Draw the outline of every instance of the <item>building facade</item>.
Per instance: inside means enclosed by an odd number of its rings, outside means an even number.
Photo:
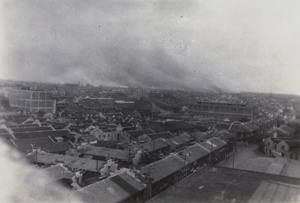
[[[19,89],[7,89],[7,96],[11,107],[17,108],[21,110],[24,110],[28,112],[39,112],[37,111],[51,112],[55,113],[56,107],[56,102],[53,98],[52,92],[42,91],[25,90]]]
[[[80,88],[79,84],[62,84],[64,85],[60,85],[58,88],[58,91],[59,95],[64,96],[72,96],[77,95]]]
[[[189,111],[191,115],[195,115],[207,118],[212,118],[215,120],[225,121],[223,120],[236,121],[240,120],[243,118],[249,119],[249,120],[253,119],[254,111],[254,106],[249,106],[243,103],[244,104],[236,103],[231,103],[203,102],[198,102],[197,104],[193,104],[189,105]]]

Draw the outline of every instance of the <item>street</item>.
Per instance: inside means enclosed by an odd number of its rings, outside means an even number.
[[[218,164],[218,166],[226,167],[231,168],[241,168],[248,160],[255,159],[262,157],[268,157],[262,153],[258,151],[258,145],[250,144],[247,146],[238,146],[236,147],[236,151],[231,154],[228,160],[225,160]]]

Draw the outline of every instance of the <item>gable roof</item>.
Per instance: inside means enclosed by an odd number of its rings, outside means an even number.
[[[133,195],[140,191],[144,190],[146,188],[145,185],[140,182],[126,173],[125,171],[124,173],[114,176],[87,186],[82,188],[77,191],[77,194],[82,197],[85,202],[92,202],[90,203],[99,202],[108,202],[112,203],[117,202],[121,202],[129,198]]]
[[[24,132],[28,132],[43,131],[53,131],[54,129],[52,127],[48,126],[35,126],[31,127],[22,127],[14,128],[10,129],[15,133]]]
[[[28,160],[33,163],[39,163],[48,165],[49,164],[53,164],[62,163],[66,166],[73,169],[78,169],[87,171],[98,172],[101,167],[102,169],[105,162],[103,161],[99,161],[90,159],[86,159],[72,156],[65,155],[55,154],[44,152],[38,152],[37,154],[35,153],[29,156],[27,156]]]
[[[153,123],[150,123],[148,127],[154,132],[165,132],[168,130],[164,129],[163,124],[164,123],[155,122],[151,122]]]
[[[25,132],[18,132],[14,133],[14,136],[18,139],[28,139],[32,138],[49,137],[47,136],[54,137],[62,137],[68,135],[66,134],[70,134],[70,131],[68,130],[53,130],[49,131],[43,131]]]
[[[200,143],[200,145],[204,147],[210,151],[215,151],[225,146],[226,144],[227,143],[223,141],[218,138],[214,137],[211,138],[205,141]]]
[[[87,155],[90,155],[100,157],[109,157],[111,158],[120,160],[125,161],[129,161],[129,151],[125,150],[114,149],[110,148],[100,147],[93,146],[89,146],[83,153]]]
[[[160,132],[162,133],[157,133],[147,134],[148,137],[152,140],[158,139],[160,138],[167,139],[174,138],[174,135],[172,133],[168,132]]]
[[[194,128],[194,126],[184,121],[168,121],[170,122],[166,122],[163,124],[163,128],[167,131],[172,131],[170,132],[177,131],[184,131],[193,130]]]
[[[52,181],[57,181],[63,179],[67,179],[71,180],[74,173],[70,171],[66,168],[64,166],[57,164],[59,165],[54,165],[47,168],[43,168],[42,170],[46,172],[51,178]]]
[[[20,128],[35,127],[40,127],[41,125],[37,123],[32,123],[34,124],[21,124],[7,125],[7,127],[12,129],[15,128],[19,128],[20,126]]]
[[[178,146],[189,143],[190,142],[193,140],[192,138],[185,134],[181,134],[183,135],[176,136],[170,139],[166,140],[167,143],[172,146]]]
[[[143,130],[135,130],[125,132],[129,135],[130,135],[131,138],[137,138],[142,135],[145,134],[150,134],[155,133],[150,129],[145,129]]]
[[[147,142],[143,144],[138,145],[138,147],[148,151],[149,152],[155,151],[158,150],[169,147],[169,145],[162,139],[158,139],[156,140],[152,140],[154,141]]]
[[[174,155],[172,155],[165,157],[165,158],[158,161],[152,163],[141,168],[141,173],[145,173],[149,175],[150,175],[151,178],[153,178],[153,183],[155,183],[163,179],[176,172],[185,166],[184,161],[180,158]]]
[[[284,126],[279,127],[288,133],[291,134],[295,132],[296,131],[292,128],[286,125],[282,125]]]
[[[184,150],[176,154],[176,156],[180,157],[183,160],[188,164],[192,163],[196,161],[209,154],[210,152],[209,150],[199,144],[194,144],[196,145],[191,146]]]
[[[39,149],[46,152],[54,153],[59,152],[63,152],[75,146],[69,141],[65,142],[60,142],[56,143],[49,137],[41,137],[43,138],[27,139],[19,139],[11,140],[11,141],[15,147],[16,146],[19,152],[26,154],[33,151],[33,150],[38,148]]]
[[[289,150],[295,149],[296,148],[300,148],[300,140],[282,140],[282,142],[284,142],[289,146]]]
[[[107,141],[99,141],[93,146],[101,147],[112,148],[116,148],[118,145],[118,141],[116,140],[109,140]]]

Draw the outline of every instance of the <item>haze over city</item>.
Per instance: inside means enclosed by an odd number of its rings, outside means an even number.
[[[77,1],[51,1],[51,3],[31,0],[21,1],[3,0],[1,4],[1,59],[0,78],[5,79],[28,80],[41,82],[68,83],[76,83],[80,81],[96,85],[123,85],[128,86],[187,87],[195,90],[220,88],[226,91],[250,91],[299,94],[299,47],[300,40],[299,1],[265,1],[239,1],[235,0],[227,1],[181,1],[175,0],[160,1],[156,0],[146,1],[91,1],[87,2]]]
[[[49,1],[31,0],[0,0],[0,180],[0,202],[78,202],[142,203],[173,202],[232,202],[236,203],[257,202],[300,202],[300,57],[300,0],[209,0],[105,0],[56,0]]]

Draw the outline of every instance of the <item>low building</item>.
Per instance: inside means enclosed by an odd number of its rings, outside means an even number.
[[[107,202],[111,203],[128,202],[140,202],[143,198],[144,194],[143,193],[146,187],[143,183],[138,180],[130,175],[126,171],[124,173],[117,175],[111,177],[82,188],[76,192],[79,197],[83,200],[81,201],[94,203],[95,202]]]
[[[105,162],[103,161],[89,159],[81,158],[73,156],[57,154],[49,153],[37,150],[37,151],[27,156],[27,159],[32,163],[43,165],[54,165],[60,163],[62,164],[71,170],[80,170],[90,172],[99,173],[101,168],[104,166]]]
[[[40,137],[42,138],[24,139],[14,139],[10,140],[10,141],[15,148],[20,152],[24,154],[27,154],[32,152],[36,150],[40,150],[51,153],[65,154],[66,151],[75,146],[70,141],[64,142],[54,142],[54,140],[50,137]]]
[[[178,181],[182,175],[181,173],[181,169],[183,169],[185,165],[184,160],[174,155],[169,155],[163,159],[152,163],[141,168],[141,173],[146,175],[146,177],[151,178],[152,188],[152,195],[158,194],[160,192],[164,189]]]
[[[154,133],[151,129],[146,129],[142,130],[136,130],[126,131],[124,132],[126,136],[130,138],[131,141],[137,141],[138,137],[143,136],[141,135],[146,135]]]
[[[94,157],[96,159],[100,160],[113,159],[118,160],[122,162],[130,162],[130,157],[129,155],[130,151],[126,150],[122,150],[109,148],[92,146],[87,146],[86,149],[84,149],[82,153],[85,155],[90,155]]]
[[[214,166],[206,166],[184,179],[167,190],[166,190],[149,201],[149,203],[162,202],[199,202],[199,200],[202,202],[276,202],[286,202],[283,200],[295,200],[293,202],[299,201],[299,191],[300,179],[278,175],[255,172]],[[281,183],[279,184],[264,184],[265,180],[269,183]]]
[[[274,150],[279,154],[281,154],[281,156],[287,159],[289,159],[299,161],[300,153],[300,141],[298,140],[282,140],[279,144],[278,142],[277,148]]]
[[[298,185],[291,184],[279,182],[269,181],[262,181],[253,194],[248,202],[250,203],[265,202],[275,203],[280,202],[300,202],[300,186]]]
[[[193,142],[193,139],[189,136],[186,134],[181,134],[183,135],[176,136],[172,138],[168,139],[164,139],[166,143],[170,146],[170,151],[178,151],[183,149],[188,146],[189,143]]]

